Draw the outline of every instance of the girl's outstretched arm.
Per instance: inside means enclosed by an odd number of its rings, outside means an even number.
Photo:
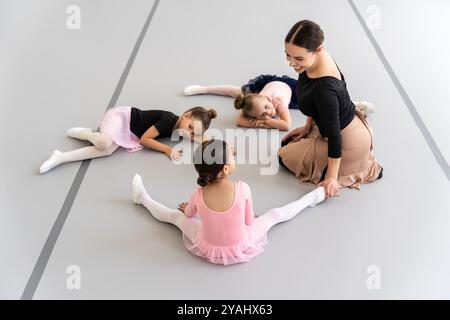
[[[191,196],[189,202],[184,202],[180,204],[178,209],[183,212],[186,216],[190,218],[194,217],[197,213],[196,198],[196,193],[194,192]]]
[[[151,126],[142,136],[140,139],[140,143],[147,148],[161,152],[166,154],[169,158],[171,157],[172,149],[171,147],[165,144],[158,142],[158,141],[154,139],[159,136],[159,132],[156,128],[155,126]]]

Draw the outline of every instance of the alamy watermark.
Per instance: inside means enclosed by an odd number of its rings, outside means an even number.
[[[371,5],[367,7],[366,11],[367,15],[365,20],[367,27],[371,30],[380,30],[381,28],[381,10],[379,6],[375,5]]]
[[[368,277],[366,281],[366,285],[369,290],[380,290],[381,288],[381,269],[379,266],[375,265],[371,265],[367,267],[366,273]]]
[[[77,30],[81,29],[81,10],[79,6],[75,5],[69,5],[66,10],[66,13],[69,14],[66,21],[66,25],[67,29],[72,30]]]
[[[80,290],[81,288],[81,268],[77,265],[69,265],[66,270],[66,273],[69,274],[66,281],[66,285],[69,290]]]
[[[212,128],[207,130],[208,136],[205,141],[210,139],[223,140],[232,148],[235,155],[235,164],[260,164],[260,175],[274,175],[279,171],[278,153],[280,137],[280,131],[277,129],[257,129],[249,128],[225,129],[225,133],[224,131]],[[180,142],[173,147],[174,152],[182,152],[182,157],[172,157],[173,164],[194,164],[202,159],[194,159],[195,150],[201,145],[192,143],[185,143],[185,141],[194,140],[185,130],[181,129],[173,132],[170,140]],[[212,150],[204,149],[209,153],[203,157],[209,159],[209,162],[221,163],[224,159],[219,155],[222,153],[212,153]],[[200,137],[202,132],[201,125],[196,124],[194,127],[194,137]]]

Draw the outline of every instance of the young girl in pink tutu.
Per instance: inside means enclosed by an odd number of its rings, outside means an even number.
[[[187,86],[184,90],[184,95],[212,94],[228,96],[235,98],[234,105],[236,109],[241,110],[236,120],[237,125],[244,127],[263,128],[273,128],[281,130],[289,130],[291,125],[291,117],[288,109],[298,109],[297,98],[295,90],[298,81],[285,75],[280,77],[275,75],[260,75],[240,87],[232,85],[221,85],[207,86],[193,85]]]
[[[229,180],[229,176],[235,171],[235,162],[231,155],[232,151],[226,142],[221,140],[210,140],[202,143],[194,153],[194,160],[195,168],[199,175],[197,182],[200,186],[192,195],[188,203],[181,203],[178,210],[168,208],[154,200],[147,192],[144,187],[140,176],[136,174],[133,178],[132,185],[132,195],[134,203],[141,204],[149,210],[154,217],[160,221],[176,225],[183,232],[183,241],[187,249],[194,254],[203,258],[212,263],[226,265],[248,261],[255,256],[262,252],[267,242],[267,232],[274,225],[291,219],[308,206],[314,206],[325,199],[325,193],[323,187],[319,187],[297,200],[282,207],[271,209],[261,216],[255,218],[250,188],[245,182]],[[194,215],[199,215],[200,219],[195,219]]]
[[[195,107],[185,111],[180,117],[168,111],[158,110],[141,110],[134,107],[120,106],[111,108],[105,113],[98,133],[94,129],[77,127],[69,129],[67,133],[69,137],[89,141],[94,145],[67,152],[54,151],[50,158],[41,165],[40,172],[42,174],[63,163],[78,161],[111,155],[115,151],[120,147],[126,148],[128,152],[136,152],[146,147],[166,154],[170,158],[178,160],[180,156],[180,151],[174,150],[169,146],[158,141],[157,138],[170,137],[174,131],[179,130],[182,135],[198,142],[203,141],[203,134],[209,127],[212,119],[216,118],[217,114],[214,109],[207,110],[202,107]],[[195,129],[194,122],[201,123],[201,129]]]

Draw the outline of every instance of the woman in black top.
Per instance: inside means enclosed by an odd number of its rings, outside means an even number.
[[[203,142],[203,134],[209,127],[212,119],[216,118],[217,114],[214,109],[207,110],[200,106],[189,109],[179,117],[171,112],[162,110],[141,110],[137,108],[128,106],[117,106],[109,109],[104,115],[98,133],[93,129],[76,127],[68,130],[68,136],[74,138],[91,142],[94,145],[67,152],[55,150],[49,159],[42,164],[39,170],[42,174],[63,163],[78,161],[111,155],[120,147],[126,148],[128,152],[138,151],[146,147],[163,153],[175,160],[179,160],[181,155],[180,150],[175,150],[170,146],[156,140],[165,137],[170,137],[175,133],[178,137],[183,136],[198,142]]]
[[[371,182],[381,176],[382,167],[378,164],[372,151],[373,130],[361,110],[356,109],[348,93],[344,77],[330,55],[323,46],[324,35],[319,26],[312,21],[302,20],[293,26],[287,35],[285,41],[285,47],[286,57],[290,64],[299,75],[296,92],[300,111],[307,116],[306,124],[302,127],[294,129],[283,138],[282,146],[279,151],[280,164],[294,173],[304,182],[312,182],[325,187],[327,197],[335,196],[340,188],[344,187],[359,188],[361,183]]]

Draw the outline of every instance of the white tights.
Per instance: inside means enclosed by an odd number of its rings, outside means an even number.
[[[309,206],[314,206],[319,198],[324,199],[324,187],[318,187],[309,193],[303,196],[299,199],[279,208],[274,208],[269,210],[264,214],[255,219],[252,226],[254,228],[256,238],[260,238],[272,228],[276,224],[287,221],[293,218],[304,209]],[[154,217],[160,221],[173,224],[179,228],[190,241],[194,241],[199,230],[201,222],[199,220],[187,217],[181,211],[169,208],[151,198],[143,187],[138,199],[146,209],[147,208]]]
[[[110,155],[120,147],[107,135],[99,132],[95,132],[91,129],[85,128],[77,128],[79,131],[70,132],[69,135],[74,138],[91,142],[95,146],[90,146],[66,152],[62,152],[58,150],[55,150],[49,159],[43,163],[40,169],[40,173],[42,174],[61,164],[69,162],[86,160]]]
[[[186,95],[209,94],[213,94],[225,96],[229,96],[235,98],[240,94],[242,93],[241,88],[237,86],[231,85],[226,85],[206,86],[193,85],[191,86],[186,87],[184,91]]]
[[[254,226],[257,236],[261,236],[268,232],[274,225],[293,219],[296,215],[306,208],[310,206],[315,206],[318,198],[325,199],[325,192],[323,187],[318,187],[300,198],[281,207],[269,209],[266,213],[260,216],[254,220]]]
[[[169,208],[151,198],[144,190],[140,195],[140,201],[145,208],[157,219],[162,222],[170,223],[178,227],[187,238],[192,242],[194,241],[199,230],[200,226],[200,221],[196,219],[186,217],[184,213],[179,210]]]

